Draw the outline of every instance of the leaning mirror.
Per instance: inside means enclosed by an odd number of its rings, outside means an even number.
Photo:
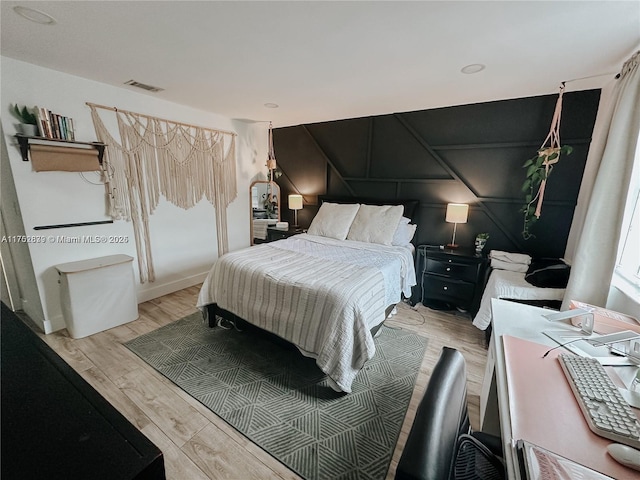
[[[263,181],[254,181],[250,187],[251,223],[251,244],[263,243],[267,241],[267,230],[268,226],[275,225],[280,219],[280,212],[279,208],[280,202],[280,191],[279,186],[275,182]]]

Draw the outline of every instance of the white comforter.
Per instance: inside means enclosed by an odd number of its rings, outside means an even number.
[[[503,298],[527,300],[562,300],[564,296],[565,288],[542,288],[533,286],[525,280],[525,273],[513,271],[494,269],[491,273],[484,291],[479,309],[473,321],[473,325],[484,331],[490,324],[492,316],[491,307],[491,298]]]
[[[412,252],[409,248],[350,241],[342,241],[305,234],[301,234],[279,241],[258,245],[224,255],[217,260],[203,284],[198,301],[198,308],[214,303],[255,325],[278,335],[296,345],[303,353],[316,359],[316,363],[342,391],[350,392],[352,382],[366,361],[373,357],[375,348],[370,329],[384,320],[386,307],[400,301],[402,293],[409,297],[416,282]]]

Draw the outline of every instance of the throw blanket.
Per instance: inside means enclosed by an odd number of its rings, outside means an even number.
[[[491,268],[496,269],[505,270],[523,273],[527,271],[531,262],[531,258],[529,255],[495,250],[490,250],[489,257],[491,261]]]
[[[259,245],[221,256],[214,265],[203,285],[198,302],[198,308],[214,303],[246,320],[295,344],[303,354],[313,357],[320,369],[330,377],[340,390],[350,393],[352,382],[366,361],[373,357],[375,348],[370,329],[384,321],[386,306],[400,301],[402,292],[406,286],[409,294],[416,280],[411,251],[406,248],[337,240],[303,234],[272,243]],[[388,295],[387,283],[395,283],[394,294]]]
[[[527,300],[562,300],[564,296],[565,288],[538,288],[525,281],[525,273],[502,270],[493,270],[491,273],[482,297],[480,307],[473,321],[473,325],[484,331],[490,324],[492,319],[491,302],[491,298],[503,298]],[[514,319],[515,322],[520,319]]]
[[[491,250],[489,255],[491,259],[496,259],[502,261],[511,263],[515,263],[529,265],[531,262],[531,258],[528,254],[524,254],[494,250]]]

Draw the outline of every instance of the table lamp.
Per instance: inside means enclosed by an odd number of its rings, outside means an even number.
[[[445,221],[449,223],[454,223],[453,235],[451,243],[446,246],[449,248],[456,248],[459,246],[455,243],[456,229],[458,223],[467,223],[469,205],[465,204],[449,203],[447,205],[446,216]]]
[[[294,227],[298,227],[297,215],[297,211],[303,208],[303,199],[302,195],[296,194],[292,194],[288,196],[288,201],[289,209],[294,210]]]

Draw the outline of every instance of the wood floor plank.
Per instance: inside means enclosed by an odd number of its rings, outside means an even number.
[[[138,357],[117,341],[113,331],[117,329],[111,329],[111,330],[84,338],[74,340],[79,348],[91,362],[113,381],[137,368],[136,362]]]
[[[150,318],[146,315],[140,315],[137,319],[127,324],[127,328],[132,332],[132,338],[135,338],[139,336],[153,331],[157,329],[162,325]],[[171,323],[172,320],[166,323]]]
[[[166,434],[163,430],[153,423],[150,423],[141,430],[163,453],[166,477],[167,480],[206,480],[211,478],[191,460],[188,455],[179,448]]]
[[[212,426],[208,426],[185,444],[182,448],[199,467],[213,479],[227,479],[232,480],[241,479],[252,480],[275,479],[286,479],[297,480],[301,478],[286,469],[279,468],[279,472],[274,471],[261,461],[252,461],[251,454],[248,454],[247,450]]]
[[[166,311],[183,317],[197,311],[195,299],[190,299],[186,292],[181,291],[174,294],[161,297],[150,301],[150,302]]]
[[[145,412],[140,408],[115,385],[110,379],[106,377],[102,371],[95,367],[79,372],[82,377],[110,403],[133,424],[139,429],[142,429],[151,422]]]
[[[55,351],[78,373],[91,368],[95,366],[79,347],[77,342],[74,341],[69,335],[66,329],[55,334],[48,335],[38,332],[38,335]]]
[[[158,328],[169,324],[173,322],[178,318],[182,318],[182,315],[169,311],[169,312],[162,308],[147,302],[139,305],[139,313],[141,318],[144,318],[156,324]]]
[[[158,426],[180,447],[211,422],[209,421],[183,400],[168,385],[152,375],[144,369],[138,368],[119,378],[116,383],[120,390],[126,395],[139,407],[144,410],[147,416]]]

